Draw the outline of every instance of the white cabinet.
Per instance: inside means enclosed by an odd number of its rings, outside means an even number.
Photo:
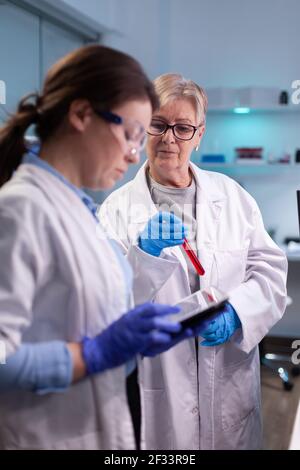
[[[1,98],[0,113],[0,123],[6,120],[8,112],[14,112],[21,97],[32,92],[39,91],[47,70],[56,60],[69,52],[83,45],[92,38],[96,38],[95,34],[91,28],[90,34],[88,26],[84,23],[85,29],[79,23],[77,32],[75,23],[76,17],[71,21],[67,9],[64,22],[64,18],[60,12],[61,21],[59,25],[55,21],[55,5],[50,5],[43,15],[42,9],[32,7],[30,2],[24,2],[24,6],[28,3],[28,9],[16,5],[8,0],[0,0],[0,76],[1,90],[3,95],[3,84],[5,84],[6,104]],[[40,7],[45,6],[47,2],[43,2]],[[84,22],[81,16],[79,21]],[[22,1],[17,3],[21,5]]]

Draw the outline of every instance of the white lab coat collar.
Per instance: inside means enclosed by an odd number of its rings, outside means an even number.
[[[200,169],[192,163],[190,163],[191,170],[195,178],[197,190],[197,222],[198,226],[197,235],[197,246],[199,257],[203,263],[206,273],[201,279],[201,286],[209,285],[212,264],[216,233],[222,210],[227,199],[227,197],[216,184],[215,180],[209,177],[209,173]],[[148,189],[146,174],[148,163],[147,161],[140,169],[131,183],[131,192],[134,196],[132,203],[140,204],[140,208],[135,219],[136,224],[147,223],[150,217],[157,213],[157,209],[152,200],[150,192]],[[168,253],[173,254],[177,257],[186,269],[186,263],[184,257],[179,247],[167,248]],[[204,231],[200,227],[205,227]]]
[[[201,201],[208,204],[212,203],[216,204],[216,208],[223,206],[219,202],[226,200],[227,196],[218,188],[214,180],[209,178],[208,174],[203,170],[199,169],[196,165],[190,162],[190,167],[196,182],[197,192],[197,204]],[[145,205],[145,211],[139,211],[135,222],[146,222],[149,218],[149,208],[150,210],[150,216],[153,216],[157,211],[151,197],[150,192],[145,190],[148,186],[146,175],[146,170],[148,166],[148,162],[145,162],[138,172],[136,176],[131,183],[135,200],[141,204]]]
[[[196,181],[197,191],[201,190],[201,197],[205,198],[207,201],[216,202],[225,200],[227,197],[220,189],[216,184],[215,180],[209,177],[209,172],[203,170],[196,166],[194,163],[190,162],[190,168],[193,174]]]

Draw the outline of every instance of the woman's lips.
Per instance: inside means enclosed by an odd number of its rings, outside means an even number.
[[[116,169],[116,170],[120,175],[124,175],[126,171],[121,169]]]
[[[176,154],[176,152],[172,151],[162,150],[158,150],[158,152],[156,153],[161,154],[159,153],[163,154],[168,155]]]

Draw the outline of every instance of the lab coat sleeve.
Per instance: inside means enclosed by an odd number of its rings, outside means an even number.
[[[20,210],[12,210],[16,208],[13,206],[10,208],[0,208],[0,257],[1,261],[0,278],[0,341],[2,341],[5,347],[5,352],[7,356],[15,352],[18,348],[21,342],[22,333],[30,324],[32,320],[32,308],[34,300],[36,288],[40,274],[39,269],[39,260],[41,256],[37,249],[38,239],[34,235],[34,222],[32,221],[33,229],[31,233],[28,229],[28,224],[22,224],[22,220],[20,220]],[[23,213],[24,217],[32,217],[34,213]],[[39,224],[37,213],[35,222]],[[31,212],[29,208],[25,210]]]
[[[258,344],[271,328],[282,316],[285,310],[286,301],[287,260],[284,253],[277,246],[265,231],[261,215],[257,206],[255,206],[253,212],[254,229],[250,241],[247,263],[245,280],[241,285],[230,292],[230,302],[236,311],[242,324],[242,329],[237,330],[237,332],[234,336],[234,340],[237,346],[248,353]]]
[[[158,292],[168,280],[175,270],[179,268],[180,264],[179,260],[173,255],[168,253],[164,249],[160,257],[156,257],[149,254],[140,249],[137,243],[138,234],[129,234],[128,224],[118,211],[112,211],[113,205],[105,202],[101,207],[98,215],[100,223],[106,234],[110,238],[116,241],[120,247],[124,255],[130,263],[133,270],[133,291],[134,303],[137,305],[148,301],[152,301]]]

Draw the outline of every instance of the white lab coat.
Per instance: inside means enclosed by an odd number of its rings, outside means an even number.
[[[265,231],[259,209],[253,198],[233,180],[221,174],[204,171],[191,164],[197,187],[197,246],[200,259],[206,272],[201,279],[201,287],[215,286],[230,294],[230,301],[237,312],[242,324],[242,329],[237,331],[228,343],[215,347],[199,347],[197,359],[194,340],[186,340],[167,352],[153,359],[143,359],[140,363],[140,384],[144,416],[143,429],[143,442],[146,449],[255,449],[261,447],[262,437],[260,391],[260,372],[258,344],[268,331],[282,316],[285,308],[287,263],[285,256]],[[175,303],[190,293],[186,261],[179,247],[165,249],[162,257],[154,257],[143,252],[136,245],[138,235],[156,209],[151,199],[145,176],[146,163],[133,180],[110,195],[101,207],[100,220],[109,235],[118,240],[134,269],[134,289],[136,304],[149,299],[164,303]]]
[[[0,192],[0,340],[4,341],[8,355],[16,351],[22,341],[33,342],[60,340],[71,342],[80,341],[84,335],[93,336],[99,333],[126,310],[126,288],[123,273],[111,245],[103,236],[101,241],[96,235],[96,221],[75,193],[54,176],[44,170],[24,163]],[[41,395],[18,390],[0,395],[0,449],[135,449],[135,444],[131,419],[127,403],[125,366],[121,366],[87,378],[71,386],[66,392]]]

